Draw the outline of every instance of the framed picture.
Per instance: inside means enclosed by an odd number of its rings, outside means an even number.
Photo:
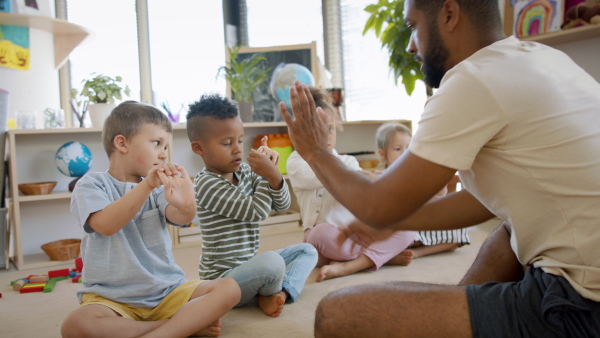
[[[31,15],[36,16],[53,17],[52,9],[51,9],[49,0],[12,0],[14,5],[13,12],[19,14]]]
[[[519,38],[547,33],[560,30],[564,15],[563,4],[563,0],[524,0],[514,2],[514,34]]]
[[[286,102],[286,94],[289,102],[289,82],[293,82],[294,76],[299,76],[299,80],[304,83],[308,76],[313,76],[313,84],[318,84],[320,80],[318,61],[316,51],[316,41],[308,44],[292,45],[269,47],[241,47],[238,54],[237,60],[243,60],[257,54],[266,58],[266,66],[270,68],[269,73],[271,80],[266,86],[260,86],[256,88],[253,97],[254,106],[251,120],[242,118],[243,122],[278,122],[283,121],[279,109],[279,102],[282,101]],[[227,88],[228,96],[231,97],[231,91],[228,84]]]

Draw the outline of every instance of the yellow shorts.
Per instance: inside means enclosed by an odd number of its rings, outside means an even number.
[[[180,285],[171,292],[154,308],[142,308],[133,306],[123,303],[116,302],[98,295],[91,293],[87,293],[83,295],[83,300],[80,306],[84,306],[92,304],[104,305],[123,317],[139,321],[154,321],[171,318],[175,313],[180,308],[189,301],[193,293],[203,280],[187,281]]]

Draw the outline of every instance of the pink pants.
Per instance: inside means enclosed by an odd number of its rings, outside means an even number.
[[[369,269],[375,271],[391,259],[395,257],[413,243],[416,233],[412,231],[397,231],[387,239],[372,244],[366,248],[359,244],[359,241],[352,238],[347,238],[341,245],[338,241],[338,237],[340,230],[334,225],[326,223],[320,223],[313,228],[305,231],[304,236],[304,242],[311,244],[316,248],[319,254],[319,264],[325,261],[333,260],[336,261],[346,261],[353,260],[364,254],[373,261],[375,266]]]

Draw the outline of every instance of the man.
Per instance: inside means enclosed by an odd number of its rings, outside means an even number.
[[[291,91],[294,120],[282,103],[280,107],[296,151],[308,162],[328,191],[358,218],[372,227],[347,229],[365,238],[383,236],[393,230],[445,230],[470,226],[497,216],[506,222],[488,238],[471,268],[458,286],[448,286],[401,282],[350,287],[333,293],[322,300],[316,312],[315,337],[363,337],[414,336],[448,337],[591,336],[600,333],[600,178],[600,84],[560,51],[535,43],[524,43],[513,37],[504,39],[497,0],[405,0],[405,22],[413,30],[409,50],[422,62],[427,84],[439,89],[428,101],[417,132],[408,151],[375,182],[345,168],[323,146],[327,131],[304,85],[297,83]],[[426,202],[449,182],[458,169],[464,189],[430,203]]]

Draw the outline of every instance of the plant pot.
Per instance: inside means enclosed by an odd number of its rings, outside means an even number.
[[[102,128],[105,120],[112,111],[116,106],[116,103],[96,103],[88,105],[88,110],[93,129],[94,128]]]
[[[242,122],[253,122],[253,102],[238,102],[239,106],[240,115]]]

